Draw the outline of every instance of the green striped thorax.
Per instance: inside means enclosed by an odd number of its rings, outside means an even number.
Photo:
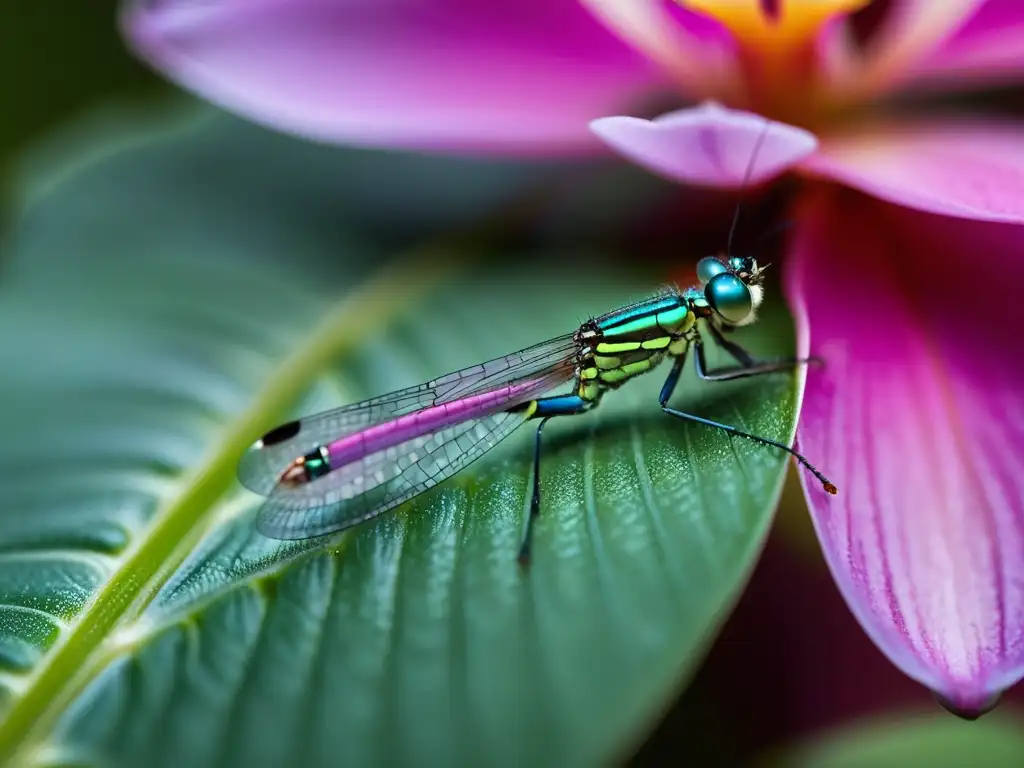
[[[585,324],[577,333],[577,341],[586,351],[581,361],[578,395],[588,401],[596,401],[604,389],[617,387],[626,381],[655,367],[668,355],[682,354],[698,318],[716,319],[724,324],[737,326],[751,323],[763,297],[761,269],[751,257],[733,257],[726,260],[708,256],[698,263],[697,270],[700,286],[681,291],[673,290],[612,311]]]

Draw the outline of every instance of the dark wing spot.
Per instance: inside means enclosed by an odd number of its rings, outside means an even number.
[[[288,440],[299,434],[301,425],[299,420],[295,420],[279,426],[269,431],[260,439],[263,446],[271,446]]]

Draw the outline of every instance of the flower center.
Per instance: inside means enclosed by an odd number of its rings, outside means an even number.
[[[871,0],[675,0],[683,7],[715,19],[730,31],[738,43],[740,64],[744,78],[746,106],[759,112],[800,124],[813,122],[818,70],[817,43],[822,28],[835,17],[852,13],[869,4]]]

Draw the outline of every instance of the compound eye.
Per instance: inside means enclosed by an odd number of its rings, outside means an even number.
[[[705,288],[705,296],[710,307],[729,323],[738,324],[747,319],[753,309],[752,297],[748,286],[736,275],[729,273],[723,273],[715,276],[709,281]]]
[[[697,264],[697,274],[699,281],[703,284],[707,284],[716,276],[728,271],[728,266],[720,260],[714,257],[703,257]]]

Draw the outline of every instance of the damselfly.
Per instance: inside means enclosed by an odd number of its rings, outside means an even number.
[[[257,516],[257,530],[274,539],[304,539],[343,530],[375,518],[446,480],[486,453],[528,420],[536,420],[530,514],[518,558],[524,565],[529,559],[533,528],[541,505],[540,468],[543,427],[551,417],[580,415],[598,406],[604,394],[672,359],[672,367],[660,392],[659,405],[664,414],[727,432],[790,453],[834,495],[836,487],[803,456],[782,443],[671,407],[669,402],[690,352],[701,380],[724,381],[790,369],[809,360],[759,361],[725,333],[754,321],[763,297],[763,270],[753,257],[722,256],[702,258],[697,265],[698,286],[683,290],[671,288],[583,323],[573,332],[426,383],[284,424],[266,433],[249,448],[240,461],[239,478],[246,487],[267,497]],[[737,362],[734,366],[710,370],[706,364],[704,332]],[[569,393],[545,396],[550,390],[571,382]]]

